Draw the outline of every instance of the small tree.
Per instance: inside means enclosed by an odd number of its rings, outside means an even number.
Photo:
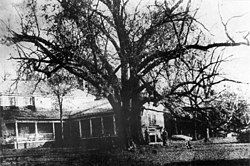
[[[73,77],[66,71],[61,70],[60,72],[54,73],[51,77],[47,79],[44,83],[48,88],[44,88],[46,89],[44,92],[44,89],[41,89],[45,94],[54,96],[56,100],[57,105],[59,110],[60,115],[60,119],[62,140],[64,139],[64,134],[63,115],[63,102],[65,95],[69,94],[70,93],[72,89],[77,87],[77,83]]]

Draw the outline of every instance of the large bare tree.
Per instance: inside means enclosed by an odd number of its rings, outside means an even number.
[[[108,99],[114,110],[117,116],[118,124],[118,134],[122,144],[126,145],[127,141],[131,138],[137,143],[141,142],[142,138],[140,122],[140,118],[142,107],[145,102],[152,102],[157,103],[164,97],[162,88],[159,83],[164,82],[164,77],[160,77],[162,72],[162,68],[168,66],[171,60],[178,59],[189,55],[190,52],[197,50],[202,51],[206,51],[212,48],[244,45],[248,45],[248,41],[237,42],[233,40],[218,43],[208,42],[201,40],[201,32],[206,30],[203,25],[196,20],[196,16],[197,10],[191,7],[191,0],[186,1],[180,0],[172,1],[164,0],[160,2],[156,1],[143,8],[141,4],[133,5],[135,1],[123,0],[98,0],[94,1],[88,0],[52,0],[45,4],[39,4],[39,1],[31,0],[25,4],[25,10],[23,13],[19,12],[21,20],[19,29],[9,29],[10,35],[6,38],[15,44],[19,55],[12,58],[19,61],[21,65],[20,72],[24,73],[35,72],[39,72],[48,77],[59,70],[63,69],[91,84],[100,94]]]

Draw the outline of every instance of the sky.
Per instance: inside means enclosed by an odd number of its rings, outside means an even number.
[[[242,33],[238,33],[241,32],[246,31],[250,32],[250,0],[222,0],[218,1],[214,0],[203,0],[201,3],[201,9],[198,17],[211,32],[215,36],[211,36],[213,40],[218,42],[222,41],[226,39],[225,33],[223,33],[223,27],[221,23],[219,13],[221,13],[224,23],[233,16],[242,16],[231,20],[228,25],[228,30],[236,40],[242,37]],[[224,53],[226,56],[233,55],[230,62],[225,63],[222,67],[226,77],[239,81],[243,82],[246,84],[225,83],[227,87],[237,92],[242,94],[250,99],[250,72],[249,74],[250,68],[250,46],[241,46],[239,47],[227,48]],[[250,34],[248,38],[250,41]]]
[[[226,37],[224,33],[219,14],[220,12],[224,22],[226,22],[230,17],[235,16],[242,16],[237,18],[230,21],[228,25],[228,30],[234,38],[239,39],[239,36],[242,36],[242,32],[246,31],[250,31],[250,0],[193,0],[193,7],[201,7],[197,15],[198,20],[204,24],[211,33],[209,35],[212,40],[218,42],[225,41]],[[232,61],[228,62],[227,64],[223,65],[223,73],[225,73],[227,77],[244,82],[245,84],[237,85],[233,84],[229,84],[230,88],[239,89],[242,93],[250,95],[250,55],[250,47],[240,46],[241,47],[227,48],[224,54],[227,55],[233,55]],[[7,60],[9,54],[14,52],[10,48],[0,44],[0,80],[5,72],[14,74],[15,65],[11,61]],[[5,22],[7,18],[11,18],[10,21],[13,22],[17,18],[15,15],[16,9],[12,6],[19,3],[23,0],[0,0],[0,19],[5,20]],[[0,38],[5,34],[3,29],[0,29]],[[147,4],[151,0],[142,0],[142,3]],[[250,34],[249,37],[250,40]]]

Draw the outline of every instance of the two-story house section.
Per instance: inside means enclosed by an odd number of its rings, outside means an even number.
[[[59,127],[60,127],[59,113],[52,109],[51,104],[51,98],[44,96],[35,90],[34,86],[35,84],[31,82],[25,82],[21,81],[14,85],[14,81],[5,81],[0,83],[0,102],[1,124],[1,136],[3,141],[1,142],[4,148],[17,148],[15,149],[35,147],[43,145],[47,142],[55,141],[56,137],[60,137],[61,134],[56,131],[60,131]]]
[[[141,119],[142,130],[143,132],[145,134],[145,130],[147,130],[149,135],[149,143],[152,144],[159,142],[161,142],[161,133],[164,128],[165,128],[164,121],[164,113],[166,110],[166,109],[163,105],[159,104],[158,106],[154,106],[153,103],[146,103],[145,105],[144,103],[144,108]],[[146,136],[144,134],[144,137]]]
[[[47,109],[51,109],[52,105],[51,98],[47,96],[46,97],[42,95],[42,94],[37,87],[37,89],[35,88],[35,84],[34,82],[30,82],[20,81],[16,84],[14,81],[2,81],[4,82],[0,82],[0,106],[5,107],[9,107],[14,108],[16,107],[22,109],[26,108],[33,109],[42,109],[40,110]]]

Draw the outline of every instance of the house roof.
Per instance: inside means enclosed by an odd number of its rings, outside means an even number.
[[[105,113],[112,112],[112,108],[108,101],[104,99],[99,100],[95,100],[96,97],[86,92],[81,90],[76,89],[71,92],[65,96],[63,115],[64,119],[71,117],[76,118],[80,116],[88,116],[92,115]],[[45,109],[34,110],[26,108],[3,107],[3,115],[4,119],[9,120],[14,119],[31,120],[35,120],[44,119],[42,120],[51,119],[59,119],[60,115],[59,111],[52,109]],[[14,81],[5,81],[0,83],[0,95],[13,95],[24,96],[37,95],[41,95],[41,92],[38,90],[42,87],[35,89],[35,83],[31,81],[26,82],[24,81],[20,81],[16,85]]]
[[[145,103],[143,106],[145,110],[148,110],[158,112],[166,112],[167,110],[162,104],[154,105],[155,104],[151,102],[149,103]]]
[[[60,116],[59,111],[54,111],[56,110],[51,111],[47,110],[41,111],[35,111],[31,109],[27,109],[9,108],[4,108],[2,111],[4,120],[48,120],[55,119],[59,120],[60,118]],[[64,112],[63,117],[63,119],[67,118],[68,116],[66,111],[66,115]]]
[[[100,115],[108,113],[112,113],[113,111],[112,107],[108,101],[109,100],[103,99],[94,101],[90,102],[87,102],[82,105],[82,109],[83,108],[85,109],[72,111],[69,117],[70,118],[76,118],[95,115]]]
[[[34,110],[26,108],[21,108],[23,109],[18,108],[6,107],[2,107],[3,116],[4,120],[53,120],[58,120],[60,119],[60,115],[59,111],[55,110],[49,110],[45,109],[41,110]],[[81,108],[85,109],[81,109],[69,111],[63,111],[63,119],[74,118],[84,117],[89,116],[100,115],[113,112],[113,110],[111,106],[108,102],[107,100],[103,99],[100,100],[87,102],[83,103]]]
[[[95,100],[95,97],[91,95],[87,95],[86,92],[81,92],[81,93],[76,90],[72,96],[70,97],[69,95],[69,99],[71,102],[72,106],[68,106],[63,112],[63,117],[64,119],[71,118],[75,119],[76,118],[99,115],[109,114],[114,112],[112,107],[108,101],[109,100],[105,99]],[[55,119],[59,120],[60,119],[60,115],[59,111],[55,110],[47,109],[40,110],[40,109],[35,111],[31,109],[25,108],[20,109],[16,108],[4,108],[3,113],[4,119],[9,120],[13,119],[32,120],[44,120]],[[161,105],[158,105],[156,108],[152,103],[148,103],[144,105],[144,109],[160,112],[164,112],[165,108]],[[27,87],[27,85],[24,86]]]

